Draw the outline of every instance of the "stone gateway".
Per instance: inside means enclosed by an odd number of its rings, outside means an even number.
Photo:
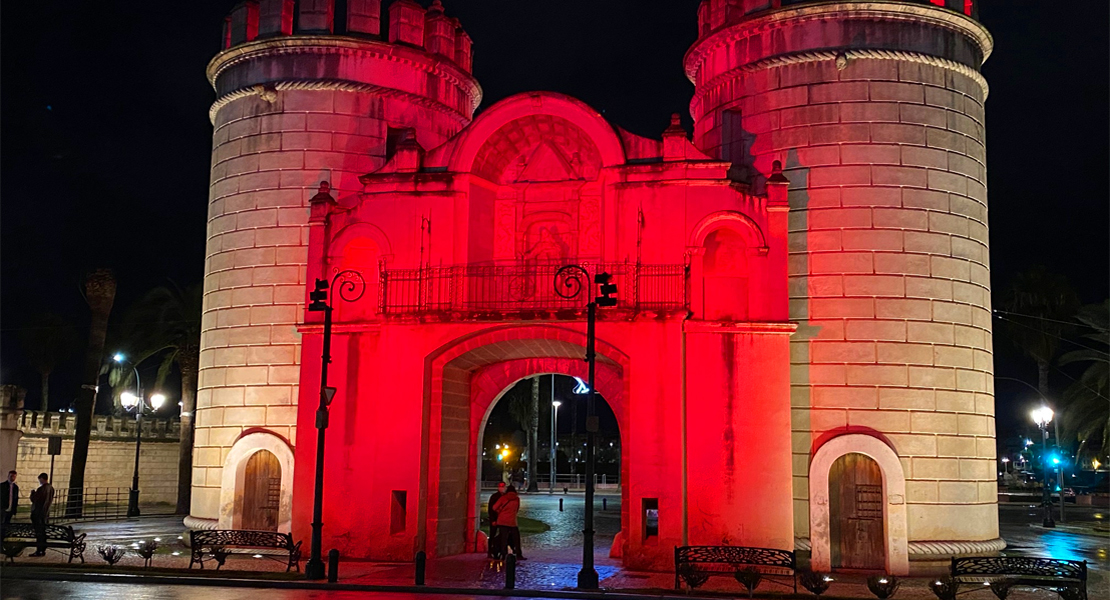
[[[479,546],[479,444],[488,414],[507,387],[540,373],[584,377],[585,310],[555,294],[552,279],[559,266],[574,263],[614,275],[618,306],[600,311],[596,386],[617,416],[621,438],[621,530],[611,551],[630,568],[669,569],[675,546],[727,544],[810,551],[815,569],[858,568],[904,574],[919,565],[998,548],[984,137],[985,81],[978,70],[993,48],[972,0],[867,1],[704,0],[689,23],[700,35],[685,57],[685,73],[694,84],[692,137],[675,116],[657,140],[633,135],[575,98],[545,91],[512,96],[476,113],[482,92],[471,72],[471,38],[437,0],[427,8],[411,0],[247,0],[225,22],[224,48],[207,67],[216,92],[202,343],[190,528],[266,527],[309,538],[322,336],[321,314],[306,311],[311,283],[350,269],[360,272],[368,289],[357,303],[336,302],[329,382],[337,387],[327,439],[324,546],[351,557],[409,561],[419,549],[434,557],[473,551]]]

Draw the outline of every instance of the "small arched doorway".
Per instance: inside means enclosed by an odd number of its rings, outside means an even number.
[[[833,568],[872,570],[883,570],[885,566],[884,521],[882,474],[877,462],[860,453],[848,453],[838,458],[833,464],[829,473],[830,548]]]
[[[278,531],[281,496],[281,466],[276,456],[269,451],[259,450],[250,456],[245,467],[243,494],[242,528],[247,530]]]

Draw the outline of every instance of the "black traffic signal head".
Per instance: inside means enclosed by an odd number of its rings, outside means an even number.
[[[328,281],[323,279],[317,279],[315,282],[315,287],[314,291],[310,292],[309,297],[311,302],[307,310],[316,312],[323,311],[327,308],[326,302],[328,291]]]
[[[617,305],[617,298],[613,296],[618,293],[616,284],[610,283],[612,278],[611,274],[603,272],[595,275],[595,283],[599,284],[600,295],[596,298],[596,302],[599,307],[612,307]]]

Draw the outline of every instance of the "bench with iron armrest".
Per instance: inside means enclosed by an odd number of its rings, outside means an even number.
[[[969,557],[967,558],[953,558],[951,565],[951,579],[958,584],[977,584],[985,588],[987,583],[992,587],[1020,585],[1056,591],[1064,600],[1087,600],[1087,561],[1077,561],[1031,557]],[[1005,592],[998,597],[1005,598]]]
[[[71,526],[51,525],[47,524],[46,529],[46,547],[51,548],[58,548],[68,550],[69,556],[68,562],[72,563],[74,558],[79,558],[84,563],[83,554],[86,548],[86,533],[76,534]],[[24,548],[37,546],[37,539],[34,526],[29,523],[10,523],[3,529],[3,551],[10,561],[14,563],[14,557],[20,553]]]
[[[236,530],[192,530],[190,534],[191,557],[190,568],[196,563],[203,569],[205,560],[215,560],[219,571],[232,549],[281,550],[288,553],[287,572],[295,567],[300,572],[299,562],[301,554],[301,542],[294,542],[291,534],[268,531]]]
[[[690,588],[696,588],[705,583],[711,576],[722,575],[735,576],[745,570],[752,569],[759,571],[767,581],[790,587],[797,593],[796,564],[794,552],[785,550],[732,546],[684,546],[675,548],[675,589],[681,589],[681,581],[684,580]],[[779,581],[775,579],[788,579],[789,582]]]

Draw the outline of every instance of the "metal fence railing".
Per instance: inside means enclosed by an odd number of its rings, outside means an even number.
[[[555,291],[555,275],[564,263],[535,262],[522,264],[489,266],[467,265],[413,269],[386,269],[380,272],[379,309],[383,317],[438,313],[474,313],[581,310],[584,304],[582,298],[566,299]],[[618,288],[618,308],[634,310],[661,310],[680,309],[686,306],[686,267],[682,264],[647,265],[630,263],[599,263],[586,266],[591,273],[609,272]]]
[[[127,517],[127,513],[130,489],[125,487],[90,487],[83,490],[79,488],[55,489],[55,497],[50,509],[50,519],[53,524],[69,521],[89,521],[122,519]]]

